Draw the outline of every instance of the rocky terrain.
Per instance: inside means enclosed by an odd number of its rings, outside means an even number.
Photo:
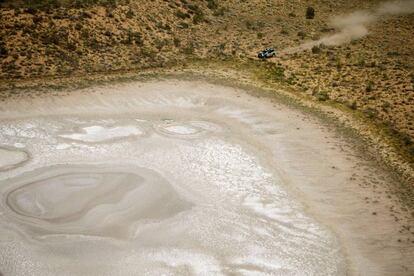
[[[0,78],[2,83],[24,79],[81,75],[102,72],[141,70],[148,68],[166,67],[190,62],[195,59],[210,60],[224,59],[239,62],[254,62],[257,52],[263,48],[271,46],[279,50],[297,46],[306,41],[313,41],[337,31],[329,25],[332,16],[347,14],[354,11],[375,8],[382,1],[331,1],[317,0],[304,2],[299,0],[289,1],[274,0],[270,1],[259,0],[239,1],[190,0],[170,1],[71,1],[67,2],[50,1],[45,4],[31,5],[16,1],[3,1],[0,16]],[[352,109],[361,111],[368,117],[379,120],[398,135],[414,156],[414,36],[414,14],[407,14],[386,18],[368,25],[369,34],[363,38],[338,46],[320,47],[279,56],[261,65],[272,80],[292,89],[297,93],[307,94],[320,101],[332,100]],[[312,20],[305,17],[307,6],[315,8],[315,16]]]

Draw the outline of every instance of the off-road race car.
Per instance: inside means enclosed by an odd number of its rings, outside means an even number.
[[[270,58],[275,56],[276,54],[275,50],[272,48],[266,48],[266,49],[260,52],[259,51],[258,58],[263,59],[265,59]]]

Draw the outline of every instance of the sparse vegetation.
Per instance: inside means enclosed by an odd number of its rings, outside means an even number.
[[[369,118],[375,118],[377,115],[377,113],[375,109],[371,108],[367,108],[363,111],[365,115]]]
[[[298,37],[302,38],[300,39],[305,39],[306,35],[307,34],[303,31],[299,31],[297,35],[298,35]]]
[[[285,28],[284,27],[281,31],[281,34],[284,35],[289,35],[289,31]]]
[[[314,45],[316,46],[313,46],[311,50],[313,54],[319,54],[321,51],[321,49],[319,45]]]
[[[265,27],[265,26],[264,22],[260,21],[254,21],[249,20],[245,21],[246,28],[250,30],[257,31]]]
[[[369,81],[366,87],[366,92],[372,92],[373,88],[373,82],[371,81]]]
[[[175,37],[173,41],[175,47],[179,48],[181,44],[181,40],[179,38]]]
[[[192,43],[188,44],[184,49],[183,47],[183,53],[187,55],[193,55],[194,53],[194,45]]]
[[[210,9],[214,10],[218,8],[218,5],[216,1],[214,0],[207,0],[207,7]]]
[[[285,80],[285,73],[284,75],[285,70],[282,66],[278,65],[273,65],[273,64],[267,66],[267,77],[271,80],[275,81],[280,82]]]
[[[8,52],[8,51],[5,45],[3,44],[5,43],[0,43],[0,57],[2,57],[7,56]]]
[[[193,23],[195,24],[199,24],[204,21],[204,17],[203,13],[196,13],[193,17]]]
[[[71,1],[63,0],[17,0],[19,1],[11,0],[0,0],[0,6],[3,7],[21,8],[22,7],[27,8],[29,13],[33,13],[36,9],[52,8],[65,7],[84,8],[93,5],[115,6],[118,4],[124,4],[130,2],[127,0],[75,0]]]
[[[182,10],[177,10],[179,11],[176,11],[175,15],[180,18],[183,19],[190,18],[190,15],[181,11]]]
[[[129,29],[127,33],[127,37],[124,41],[125,44],[134,44],[140,46],[144,45],[143,44],[142,36],[140,32],[136,32]]]
[[[213,13],[214,16],[224,16],[226,9],[223,7],[216,9]]]
[[[314,19],[315,15],[315,9],[312,7],[307,7],[306,12],[306,19]]]
[[[58,76],[67,72],[80,73],[110,70],[123,70],[155,67],[161,64],[186,62],[188,55],[195,59],[231,59],[235,61],[250,62],[263,47],[275,47],[278,51],[286,47],[294,47],[310,39],[316,40],[335,31],[327,25],[331,12],[318,8],[321,2],[312,2],[312,8],[305,2],[295,2],[295,8],[283,6],[269,9],[264,1],[260,3],[261,9],[253,10],[250,1],[185,0],[170,1],[156,0],[151,2],[120,0],[36,0],[3,0],[0,19],[0,79],[5,80],[38,76]],[[376,111],[375,118],[385,121],[392,121],[397,129],[407,133],[414,139],[413,109],[414,57],[408,53],[413,52],[414,39],[411,35],[414,31],[407,15],[398,18],[406,28],[395,28],[396,21],[370,26],[370,37],[340,46],[315,46],[309,50],[275,58],[268,61],[259,63],[273,81],[278,82],[302,94],[311,94],[313,87],[318,86],[320,91],[327,91],[331,100],[362,111],[369,107]],[[353,8],[349,2],[335,3],[337,10]],[[320,100],[327,97],[314,94],[314,100]],[[306,12],[305,16],[300,16],[300,10]],[[396,41],[396,33],[403,38]],[[305,18],[318,18],[311,22]],[[386,35],[387,40],[379,39]]]
[[[329,94],[325,91],[320,91],[315,94],[315,98],[319,101],[325,101],[329,100]]]

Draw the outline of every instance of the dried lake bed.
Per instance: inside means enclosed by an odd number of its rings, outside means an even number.
[[[385,188],[393,180],[386,171],[359,156],[351,143],[310,115],[264,98],[257,98],[241,89],[198,81],[167,80],[110,85],[73,91],[64,95],[2,102],[0,109],[0,272],[6,275],[132,275],[189,274],[204,275],[410,275],[413,271],[414,250],[410,243],[401,243],[395,238],[401,229],[391,216],[385,214],[390,205]],[[372,198],[372,191],[361,187],[368,182],[385,189],[378,197],[374,216],[372,206],[366,203],[366,197]]]

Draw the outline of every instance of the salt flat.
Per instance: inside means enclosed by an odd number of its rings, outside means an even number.
[[[256,98],[240,89],[197,81],[168,80],[155,82],[119,84],[76,91],[57,97],[10,101],[0,106],[0,194],[0,271],[6,275],[87,275],[175,274],[218,275],[224,274],[327,275],[409,275],[414,249],[391,239],[400,230],[389,216],[375,216],[364,200],[368,192],[358,184],[373,181],[379,186],[391,180],[387,172],[360,158],[350,144],[312,116],[269,100]],[[389,207],[385,198],[376,208],[379,213]]]

